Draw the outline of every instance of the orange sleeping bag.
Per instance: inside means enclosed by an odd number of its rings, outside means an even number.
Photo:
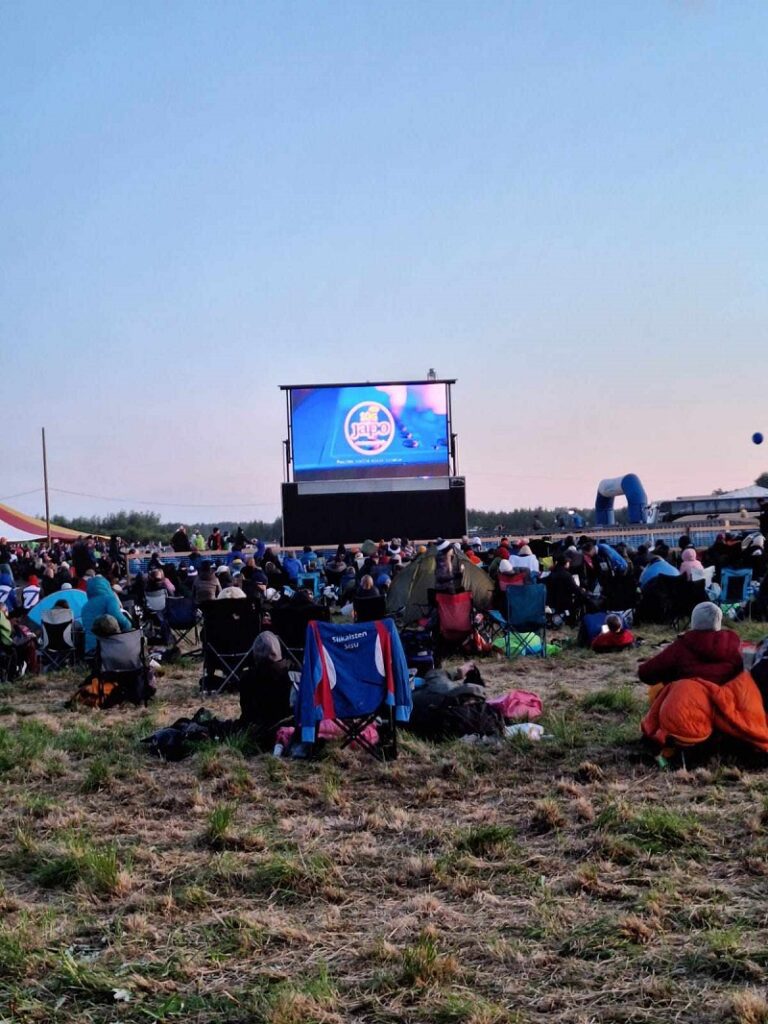
[[[641,726],[644,735],[663,746],[670,744],[689,746],[704,742],[715,732],[721,732],[750,744],[760,750],[768,752],[768,721],[760,692],[749,672],[744,671],[722,686],[702,679],[682,679],[665,685],[642,721]]]

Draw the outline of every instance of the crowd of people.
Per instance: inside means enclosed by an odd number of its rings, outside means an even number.
[[[357,598],[385,596],[399,573],[427,551],[427,546],[396,537],[349,546],[340,543],[334,551],[285,550],[256,541],[250,545],[241,528],[226,538],[216,527],[200,549],[201,535],[180,525],[169,546],[180,557],[172,558],[157,545],[148,561],[114,535],[108,541],[87,535],[70,544],[57,541],[48,546],[13,545],[0,538],[0,640],[28,640],[34,629],[26,616],[41,599],[73,588],[85,591],[88,605],[81,616],[87,653],[96,646],[91,623],[106,615],[112,617],[121,631],[135,624],[130,608],[143,605],[154,591],[191,598],[198,604],[217,598],[257,598],[264,606],[320,602],[344,609]],[[435,559],[434,591],[454,593],[466,588],[463,566],[468,562],[486,571],[494,586],[494,607],[504,610],[506,588],[539,580],[545,584],[551,625],[574,623],[585,612],[608,605],[611,610],[633,607],[659,576],[705,578],[708,596],[715,598],[723,569],[748,567],[759,586],[752,606],[755,616],[768,615],[768,576],[764,534],[755,531],[743,536],[720,533],[711,546],[698,553],[687,534],[681,534],[674,549],[664,540],[632,549],[624,542],[611,545],[589,536],[567,536],[554,543],[539,539],[501,537],[498,544],[487,546],[477,536],[454,541],[437,538],[429,548]],[[630,641],[626,623],[607,621],[596,650],[620,649]]]

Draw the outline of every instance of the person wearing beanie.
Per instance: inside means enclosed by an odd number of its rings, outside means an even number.
[[[722,630],[722,610],[711,602],[702,602],[693,609],[690,629],[654,657],[640,663],[638,673],[640,680],[653,688],[657,684],[664,684],[685,678],[699,678],[721,685],[731,680],[743,670],[743,664],[739,636],[734,630]],[[651,700],[657,693],[652,691]]]

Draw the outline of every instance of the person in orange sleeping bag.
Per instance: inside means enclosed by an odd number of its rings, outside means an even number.
[[[661,689],[661,685],[685,678],[695,678],[704,679],[716,684],[724,684],[742,671],[743,665],[739,635],[731,630],[722,630],[722,610],[711,602],[702,602],[693,609],[690,629],[654,657],[640,663],[638,667],[638,675],[641,681],[649,685],[649,704],[653,703]]]
[[[641,724],[643,734],[663,748],[669,746],[688,747],[704,742],[715,732],[722,733],[749,744],[761,751],[768,752],[768,723],[761,693],[749,672],[743,671],[726,683],[718,685],[707,680],[691,678],[679,680],[663,687]]]

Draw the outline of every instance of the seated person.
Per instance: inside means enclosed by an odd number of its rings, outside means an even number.
[[[514,570],[527,569],[529,573],[539,573],[540,569],[539,561],[532,551],[528,544],[521,545],[516,553],[511,554],[509,560]]]
[[[358,599],[373,598],[380,596],[380,591],[375,584],[372,576],[368,574],[362,576],[359,584],[355,592],[354,597]]]
[[[703,572],[704,568],[701,562],[698,560],[696,550],[692,547],[688,547],[682,551],[679,574],[692,580],[694,571],[699,571]]]
[[[648,565],[642,571],[639,578],[639,584],[642,590],[655,578],[660,575],[665,575],[677,577],[679,575],[678,570],[658,554],[654,554],[650,558]]]
[[[272,632],[266,630],[258,635],[253,647],[253,668],[243,675],[240,690],[241,715],[239,725],[248,728],[251,737],[262,750],[271,750],[274,745],[278,727],[292,717],[291,697],[292,693],[292,683],[289,673],[291,662],[284,658],[279,638]]]
[[[93,629],[95,621],[105,615],[113,616],[122,632],[130,631],[133,627],[131,621],[122,610],[120,604],[107,579],[101,576],[93,576],[88,579],[86,588],[87,600],[82,610],[81,621],[85,637],[85,656],[95,654],[97,637]]]
[[[559,554],[555,559],[553,569],[543,580],[547,590],[547,604],[553,613],[567,618],[573,615],[576,609],[583,606],[586,596],[586,591],[580,587],[570,569],[570,557],[566,554]]]
[[[690,629],[655,656],[640,663],[638,667],[638,675],[641,681],[649,685],[664,684],[685,678],[700,678],[721,685],[732,679],[743,670],[743,666],[739,636],[733,630],[722,630],[722,610],[712,602],[702,602],[693,609]]]
[[[634,645],[634,636],[625,626],[621,616],[614,614],[609,614],[606,619],[605,628],[592,640],[591,649],[597,653],[608,653],[623,650]]]
[[[176,591],[176,587],[166,575],[163,569],[158,568],[150,571],[146,586],[146,592],[149,593],[165,590],[168,596],[174,596]]]
[[[296,585],[298,574],[304,571],[303,563],[297,559],[295,551],[288,551],[283,559],[282,566],[283,571],[288,581],[292,586]]]
[[[496,580],[496,586],[501,593],[505,592],[508,586],[524,584],[531,581],[531,571],[526,567],[516,568],[511,559],[502,559],[499,564]]]
[[[205,601],[215,599],[222,589],[218,578],[215,573],[211,561],[205,560],[200,565],[196,578],[194,578],[192,590],[195,601],[199,605]]]

